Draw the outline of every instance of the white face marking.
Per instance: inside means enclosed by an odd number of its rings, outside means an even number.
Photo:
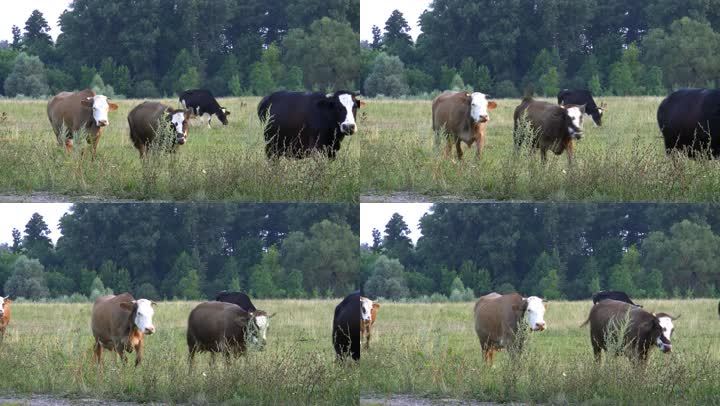
[[[154,333],[155,329],[153,322],[154,309],[152,307],[151,301],[146,299],[140,299],[133,302],[137,304],[137,311],[135,319],[135,325],[141,332],[146,333]]]
[[[185,119],[185,115],[183,112],[179,112],[172,115],[171,121],[175,129],[177,134],[185,134],[183,127],[183,123]]]
[[[260,337],[263,341],[266,341],[266,337],[268,328],[269,326],[269,318],[266,316],[258,316],[255,318],[255,322],[258,328],[258,333]],[[256,338],[255,341],[256,343]]]
[[[373,305],[373,301],[370,300],[366,298],[361,298],[361,317],[363,321],[370,321],[371,319],[371,312]]]
[[[106,96],[101,95],[97,95],[92,98],[88,98],[88,100],[93,99],[93,108],[92,106],[93,113],[93,117],[97,126],[104,122],[104,126],[109,124],[108,114],[109,112],[109,104]]]
[[[1,317],[4,313],[4,308],[5,298],[4,298],[0,296],[0,315]]]
[[[471,94],[471,108],[470,115],[474,122],[478,122],[485,121],[489,118],[488,107],[488,103],[489,103],[485,94],[477,92]]]
[[[573,123],[577,128],[582,129],[582,117],[583,115],[579,107],[571,107],[567,109],[568,114],[571,118]]]
[[[339,97],[341,104],[345,107],[346,111],[346,116],[344,121],[340,123],[341,129],[343,126],[356,125],[355,119],[353,113],[353,108],[355,103],[353,100],[352,95],[346,94],[341,94]]]
[[[670,343],[672,334],[674,326],[670,317],[659,317],[658,319],[663,331],[663,335]],[[662,341],[658,337],[657,342],[658,346],[662,346]]]
[[[541,298],[535,296],[527,297],[527,306],[526,315],[528,324],[533,331],[544,330],[546,325],[544,319],[545,310],[546,310]]]
[[[604,112],[604,109],[602,108],[598,108],[598,113],[599,111],[600,116],[602,116]]]

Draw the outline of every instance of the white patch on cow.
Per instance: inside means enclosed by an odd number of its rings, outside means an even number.
[[[487,121],[489,119],[488,106],[489,102],[485,94],[479,92],[471,93],[471,107],[470,114],[472,119],[475,123]]]
[[[526,298],[527,304],[526,316],[528,324],[533,331],[541,331],[545,329],[546,324],[544,320],[544,315],[546,310],[541,298],[534,296]]]
[[[571,107],[567,109],[568,114],[571,118],[573,123],[577,128],[582,129],[582,122],[583,114],[580,109],[579,107]]]
[[[0,298],[0,316],[4,315],[4,309],[5,297],[4,299],[1,295]]]
[[[361,317],[363,321],[370,321],[371,319],[371,312],[373,305],[373,301],[369,299],[362,297],[361,298]]]
[[[346,111],[346,116],[343,122],[340,123],[341,129],[348,126],[355,126],[356,124],[355,119],[353,114],[353,110],[355,103],[351,94],[340,94],[339,99],[340,103],[345,107]],[[353,134],[355,130],[349,132]]]
[[[155,332],[155,327],[153,321],[154,310],[152,307],[152,301],[145,299],[140,299],[133,302],[137,305],[137,310],[134,322],[136,327],[142,332],[146,334],[151,334]]]
[[[184,134],[183,123],[185,119],[185,114],[182,112],[178,112],[174,114],[173,115],[171,119],[172,124],[175,129],[177,134]]]
[[[262,341],[266,341],[267,329],[268,331],[269,323],[269,318],[266,316],[260,315],[262,316],[256,316],[255,318],[255,322],[258,328],[258,334]]]
[[[663,317],[659,317],[658,319],[663,331],[663,335],[670,343],[671,337],[674,327],[673,323],[671,318],[665,316]],[[657,342],[658,346],[662,346],[662,342],[658,337]]]
[[[92,99],[93,103],[92,112],[95,123],[97,127],[109,125],[109,120],[108,116],[109,112],[109,104],[106,96],[101,95],[97,95],[92,98],[88,98],[88,100]]]

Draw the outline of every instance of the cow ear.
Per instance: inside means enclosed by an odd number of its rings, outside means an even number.
[[[157,304],[155,301],[151,301],[151,305],[154,306],[158,305]]]
[[[118,110],[119,106],[117,104],[113,103],[109,103],[109,111],[114,111]]]
[[[187,119],[191,119],[189,118],[193,117],[194,113],[192,109],[188,109],[184,111],[185,117]]]
[[[81,100],[81,105],[85,107],[93,107],[94,102],[93,98],[89,98]]]
[[[366,102],[363,100],[358,100],[358,108],[362,108],[366,106]]]
[[[495,101],[492,101],[488,102],[488,109],[491,110],[498,108],[497,107],[497,103]]]
[[[671,320],[674,321],[682,317],[680,316],[682,315],[679,315],[675,317],[670,316]]]
[[[230,111],[226,110],[224,110],[224,114],[227,116],[228,116],[232,113]]]
[[[583,114],[586,112],[586,105],[588,104],[583,104],[580,108],[580,109]]]
[[[380,304],[376,303],[374,303],[373,306],[373,308],[377,308],[376,309],[380,307]]]
[[[132,302],[122,302],[121,304],[120,302],[120,307],[123,309],[130,311],[134,310],[134,308],[135,304]]]
[[[5,304],[9,304],[13,302],[11,299],[7,298],[5,298],[4,301]],[[678,317],[679,319],[679,316]]]

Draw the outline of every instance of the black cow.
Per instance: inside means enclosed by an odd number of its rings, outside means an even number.
[[[690,158],[694,158],[700,153],[709,151],[715,159],[720,157],[720,89],[681,89],[669,95],[660,105],[657,112],[657,121],[664,138],[665,147],[668,154],[675,150],[684,151]]]
[[[305,93],[281,91],[264,97],[258,106],[258,116],[265,125],[264,135],[266,144],[266,153],[269,158],[285,157],[300,158],[306,157],[314,151],[319,151],[334,159],[345,136],[349,136],[355,133],[357,129],[355,118],[357,111],[364,103],[358,100],[356,94],[348,91],[339,91],[329,95],[318,93]]]
[[[602,126],[602,117],[606,108],[606,107],[603,103],[599,107],[594,100],[592,94],[589,90],[572,90],[564,89],[557,94],[558,104],[561,105],[585,105],[585,113],[591,116],[597,126]]]
[[[332,339],[334,348],[338,359],[344,359],[349,353],[353,360],[360,360],[360,335],[361,313],[361,296],[359,291],[351,294],[344,299],[341,303],[336,306],[333,320]]]
[[[592,295],[593,304],[597,304],[599,301],[610,299],[619,301],[627,303],[642,308],[642,306],[634,303],[626,293],[621,291],[599,291]]]
[[[181,104],[187,109],[192,109],[195,115],[204,119],[207,114],[208,128],[210,124],[213,114],[222,122],[223,126],[228,124],[227,116],[231,114],[223,107],[221,107],[210,91],[202,89],[194,89],[192,90],[187,90],[180,95],[179,99]]]
[[[249,313],[256,312],[257,310],[253,304],[250,298],[247,294],[240,292],[232,292],[222,291],[217,294],[215,301],[230,303],[235,304],[239,306],[244,310]]]

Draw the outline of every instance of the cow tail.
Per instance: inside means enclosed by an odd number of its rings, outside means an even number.
[[[588,318],[578,327],[582,327],[581,328],[586,326],[590,321],[590,317],[588,315]]]

